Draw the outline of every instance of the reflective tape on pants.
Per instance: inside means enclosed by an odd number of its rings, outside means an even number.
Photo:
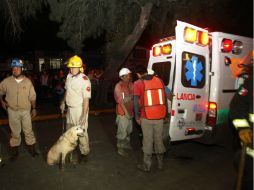
[[[250,122],[254,123],[254,114],[249,114],[249,118]]]
[[[246,149],[246,154],[252,157],[253,159],[254,157],[254,150],[248,147]]]

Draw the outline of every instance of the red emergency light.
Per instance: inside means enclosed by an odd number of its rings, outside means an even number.
[[[157,47],[153,47],[153,56],[157,56],[161,55],[161,46],[155,46]]]
[[[222,43],[221,47],[222,45],[221,50],[221,51],[226,53],[231,52],[233,47],[233,43],[232,40],[228,39],[224,39],[223,38]]]

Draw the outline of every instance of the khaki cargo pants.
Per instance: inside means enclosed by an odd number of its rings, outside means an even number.
[[[21,130],[23,130],[25,138],[25,141],[27,145],[32,145],[36,143],[36,139],[33,132],[32,127],[31,115],[30,110],[20,111],[15,111],[9,108],[7,109],[8,113],[8,116],[9,124],[11,131],[10,145],[11,147],[18,146],[21,144]]]

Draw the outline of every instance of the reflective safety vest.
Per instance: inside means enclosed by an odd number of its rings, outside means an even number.
[[[143,79],[145,88],[144,97],[144,109],[146,116],[147,119],[152,119],[150,120],[157,119],[161,119],[165,118],[167,110],[166,109],[166,105],[165,100],[166,102],[165,92],[165,88],[163,83],[158,77],[154,76],[153,77],[151,80],[144,80]]]

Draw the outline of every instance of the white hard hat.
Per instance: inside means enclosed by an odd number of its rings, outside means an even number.
[[[121,76],[126,75],[132,72],[127,68],[122,68],[119,72],[119,77],[123,77]]]

